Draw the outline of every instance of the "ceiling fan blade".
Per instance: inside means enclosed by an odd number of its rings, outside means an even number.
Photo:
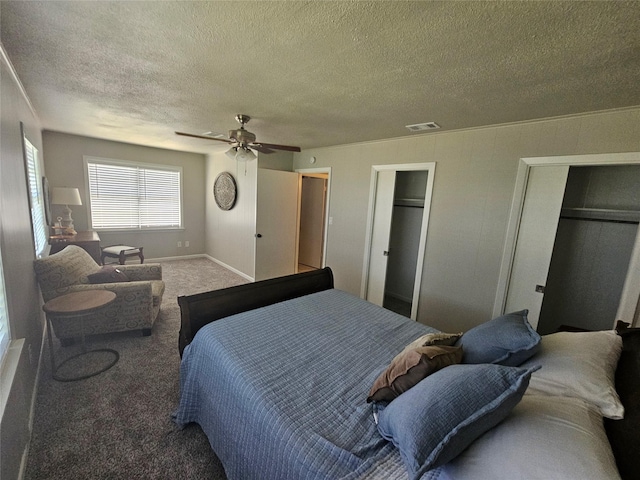
[[[300,147],[274,144],[259,142],[260,143],[257,145],[262,145],[261,146],[269,149],[280,150],[296,152],[300,152],[301,151]]]
[[[267,154],[274,153],[274,150],[271,149],[264,146],[263,144],[252,143],[248,145],[248,147],[262,153]]]
[[[211,136],[202,135],[179,132],[174,132],[178,135],[196,138],[211,140],[217,141],[221,141],[227,143],[233,143],[233,141],[228,139],[211,137]]]

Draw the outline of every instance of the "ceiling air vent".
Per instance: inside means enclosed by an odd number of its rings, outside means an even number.
[[[432,130],[441,128],[440,127],[440,126],[434,122],[428,122],[424,123],[410,125],[406,125],[406,128],[413,132],[422,131]]]

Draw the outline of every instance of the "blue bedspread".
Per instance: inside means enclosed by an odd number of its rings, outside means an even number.
[[[180,426],[194,421],[200,424],[221,461],[230,480],[341,479],[404,476],[404,470],[394,447],[379,435],[372,416],[372,405],[365,402],[373,381],[403,347],[418,336],[435,330],[338,290],[328,290],[215,321],[201,329],[184,352],[181,367],[181,400],[173,418]]]

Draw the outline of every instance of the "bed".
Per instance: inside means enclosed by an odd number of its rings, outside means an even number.
[[[526,322],[526,311],[502,317],[468,332],[440,332],[333,288],[332,271],[325,269],[177,298],[181,309],[181,396],[172,419],[180,426],[195,422],[203,428],[229,479],[458,479],[637,478],[634,462],[638,455],[638,413],[640,382],[637,330],[621,327],[619,332],[562,332],[540,339]],[[501,333],[515,326],[526,340],[516,349],[497,344],[505,339]],[[398,358],[406,359],[417,359],[398,374]],[[570,383],[565,381],[567,365],[572,369]],[[577,357],[584,368],[575,368]]]

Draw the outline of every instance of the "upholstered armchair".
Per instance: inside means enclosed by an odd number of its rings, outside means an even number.
[[[143,335],[147,336],[151,334],[152,327],[158,315],[165,287],[162,277],[161,264],[145,264],[117,265],[118,272],[114,272],[112,267],[100,267],[86,251],[77,246],[69,245],[58,253],[34,261],[34,268],[44,301],[72,292],[87,290],[105,289],[116,293],[117,297],[114,302],[84,321],[85,335],[133,330],[141,330]],[[81,335],[79,321],[71,319],[57,318],[53,323],[54,334],[61,340],[63,345],[73,343],[73,339]],[[105,283],[91,283],[96,281]]]

